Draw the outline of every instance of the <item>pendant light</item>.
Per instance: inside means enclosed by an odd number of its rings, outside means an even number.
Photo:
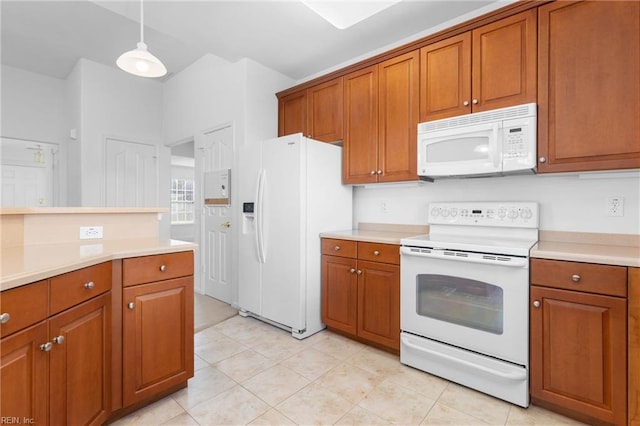
[[[159,77],[163,76],[168,72],[160,60],[153,55],[147,50],[147,46],[144,42],[144,33],[143,0],[140,0],[140,42],[137,43],[137,48],[133,50],[123,53],[117,60],[118,67],[127,72],[142,77]]]

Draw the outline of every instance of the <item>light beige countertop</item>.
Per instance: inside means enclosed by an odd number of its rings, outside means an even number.
[[[428,234],[428,225],[408,225],[392,224],[370,223],[359,223],[357,229],[344,230],[338,231],[324,232],[320,234],[320,238],[331,238],[347,240],[392,244],[400,244],[400,240],[407,237]]]
[[[153,238],[140,238],[136,239],[102,240],[90,240],[79,242],[47,243],[8,247],[3,246],[0,253],[0,290],[6,290],[26,284],[107,261],[124,258],[194,250],[198,246],[192,243],[174,240]]]
[[[535,258],[581,262],[623,266],[640,267],[640,236],[625,234],[605,234],[547,231],[540,231],[539,242],[530,250],[530,257]]]

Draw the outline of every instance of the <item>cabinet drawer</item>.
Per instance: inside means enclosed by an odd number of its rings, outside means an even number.
[[[28,326],[44,319],[48,316],[48,283],[46,280],[7,290],[1,293],[0,298],[0,312],[7,321],[0,325],[0,335],[4,337]]]
[[[105,262],[97,265],[81,269],[54,277],[50,279],[50,315],[55,314],[105,292],[111,289],[112,285],[112,262]]]
[[[537,285],[614,296],[627,297],[627,268],[620,266],[604,265],[562,261],[538,259],[531,259],[531,283]]]
[[[187,251],[174,253],[130,258],[123,260],[123,286],[129,286],[193,275],[194,269],[193,251]]]
[[[399,246],[394,244],[387,244],[363,242],[358,242],[358,259],[394,264],[399,265],[400,261]]]
[[[322,254],[335,256],[355,258],[357,254],[357,245],[356,241],[336,239],[322,238]]]

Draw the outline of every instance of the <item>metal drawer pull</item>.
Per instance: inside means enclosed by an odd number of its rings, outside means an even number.
[[[374,256],[379,256],[380,254],[381,253],[377,250],[376,250],[373,252]]]
[[[340,250],[340,246],[335,246],[334,249],[335,251],[339,251]]]
[[[9,322],[10,318],[10,314],[8,313],[2,313],[0,316],[0,324],[5,324]]]
[[[164,265],[161,265],[159,269],[160,269],[161,272],[165,272],[166,270],[166,265],[162,264]]]
[[[61,336],[57,336],[52,339],[53,343],[60,344],[64,343],[65,338],[63,337],[65,336],[59,335]]]
[[[581,280],[581,276],[576,274],[574,274],[573,276],[572,274],[571,280],[575,282],[579,282]]]
[[[94,282],[91,281],[86,283],[85,282],[84,287],[85,289],[89,289],[89,290],[94,288],[95,286]]]
[[[50,351],[52,349],[53,345],[51,342],[47,342],[41,345],[40,346],[40,350],[46,352]]]
[[[354,273],[357,271],[353,268],[352,268],[348,271],[353,274]]]
[[[533,302],[533,306],[536,308],[539,308],[540,306],[540,302],[536,300],[536,301]]]
[[[363,271],[361,270],[357,270],[356,273],[357,275],[361,275]]]
[[[127,306],[129,310],[130,309],[131,310],[135,308],[135,303],[133,302],[129,302]]]

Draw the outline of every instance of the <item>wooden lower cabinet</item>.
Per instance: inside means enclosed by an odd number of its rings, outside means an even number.
[[[57,315],[49,319],[49,331],[53,347],[50,353],[50,425],[102,425],[111,411],[111,293],[109,292]]]
[[[4,338],[0,342],[0,417],[10,419],[20,419],[20,422],[25,423],[24,419],[31,419],[37,424],[48,424],[49,384],[49,361],[48,352],[41,350],[40,346],[48,341],[47,324],[45,320],[31,327]]]
[[[180,278],[127,287],[123,291],[123,405],[128,406],[151,397],[188,380],[194,373],[194,322],[193,311],[194,301],[193,276]]]
[[[640,426],[640,268],[628,268],[628,284],[629,288],[628,297],[628,399],[628,424],[632,426]]]
[[[335,330],[369,343],[389,349],[395,352],[399,351],[400,318],[399,303],[399,250],[397,245],[368,243],[342,240],[323,239],[322,272],[322,320],[329,329]],[[375,262],[367,259],[373,256],[393,263]]]
[[[588,292],[600,284],[589,278],[590,269],[584,269],[584,273],[575,272],[574,268],[597,266],[570,262],[541,261],[534,259],[532,263],[531,315],[531,399],[534,404],[549,408],[590,424],[606,424],[625,425],[627,416],[627,298],[623,297]],[[562,282],[541,282],[542,268],[560,264],[560,274],[554,274],[553,281],[566,274],[566,282],[573,282],[577,290],[558,288],[564,286]],[[619,283],[611,281],[611,288],[620,288]],[[604,268],[618,268],[627,271],[624,267],[601,266]],[[626,289],[626,272],[623,281]]]

